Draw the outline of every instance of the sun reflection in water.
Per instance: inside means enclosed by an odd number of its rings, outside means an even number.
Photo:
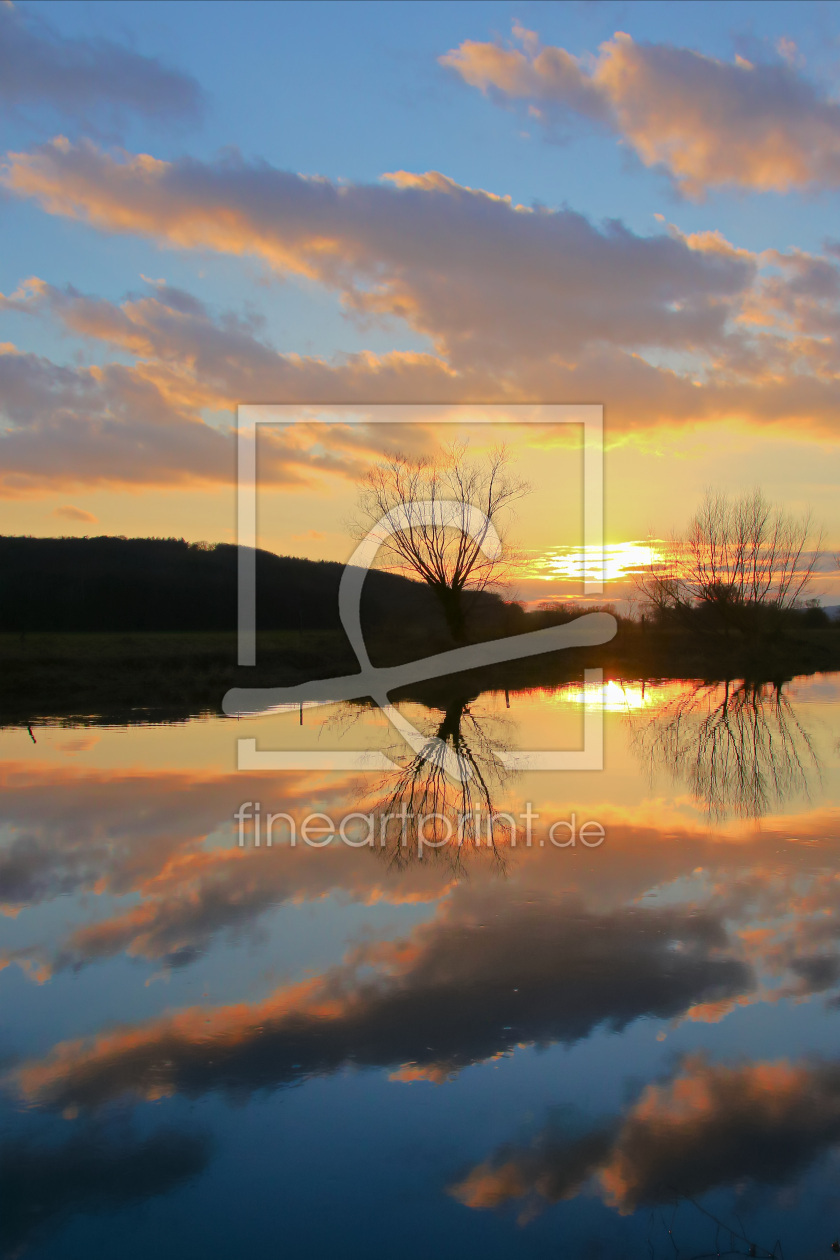
[[[560,689],[552,695],[551,702],[558,705],[576,704],[591,708],[602,708],[606,712],[638,712],[657,708],[684,690],[687,685],[684,681],[673,681],[652,683],[638,680],[626,681],[610,679],[603,683],[591,682],[576,684]]]

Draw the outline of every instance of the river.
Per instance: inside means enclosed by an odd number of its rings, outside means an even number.
[[[439,708],[403,704],[401,714],[435,744],[411,750],[378,709],[347,705],[240,720],[207,716],[172,725],[48,725],[0,731],[0,902],[3,1255],[38,1258],[267,1256],[416,1257],[686,1257],[723,1253],[804,1257],[828,1255],[840,1228],[840,675],[817,675],[778,687],[643,681],[442,698]],[[586,714],[604,714],[602,769],[532,770],[526,754],[582,748]],[[298,767],[238,769],[239,740],[282,753]]]

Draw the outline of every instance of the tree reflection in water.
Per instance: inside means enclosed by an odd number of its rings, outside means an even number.
[[[375,817],[375,846],[392,866],[402,867],[415,860],[434,858],[448,862],[456,870],[462,869],[465,855],[486,855],[503,870],[505,866],[504,853],[510,841],[516,816],[497,811],[494,799],[510,775],[493,751],[509,748],[509,723],[499,716],[480,711],[476,698],[460,695],[447,700],[438,721],[429,732],[428,742],[403,768],[382,778],[363,808]]]
[[[715,819],[731,816],[759,818],[798,794],[807,795],[812,776],[819,777],[820,764],[810,736],[797,717],[782,685],[740,681],[712,684],[696,683],[666,702],[657,712],[630,715],[631,745],[637,756],[648,766],[651,778],[664,769],[675,782],[684,783]]]

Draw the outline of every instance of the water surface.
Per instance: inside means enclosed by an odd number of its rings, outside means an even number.
[[[403,705],[407,717],[473,768],[463,786],[404,747],[379,712],[354,707],[241,721],[206,717],[171,726],[37,728],[0,731],[3,1135],[0,1151],[4,1255],[38,1257],[210,1257],[236,1254],[365,1257],[693,1256],[723,1253],[824,1257],[840,1229],[840,756],[840,675],[757,688],[672,682],[520,693],[448,696],[437,709]],[[379,748],[398,765],[394,772],[237,771],[237,739],[255,737],[259,748]],[[580,747],[585,708],[604,702],[606,727],[603,771],[506,773],[497,751]],[[421,845],[415,830],[376,829],[405,804],[452,819],[471,811],[459,843]],[[298,831],[307,814],[325,814],[335,826],[351,812],[346,837],[306,844]],[[233,818],[244,802],[260,803],[261,843]],[[273,811],[289,817],[276,823],[267,847],[264,818]]]

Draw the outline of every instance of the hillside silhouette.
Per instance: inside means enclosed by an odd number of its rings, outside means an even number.
[[[179,539],[103,537],[83,538],[39,538],[0,536],[0,630],[8,632],[172,632],[235,631],[237,627],[237,579],[238,549],[235,545],[192,543]],[[256,550],[257,630],[339,631],[338,590],[344,566],[338,562],[309,560]],[[394,620],[415,626],[419,623],[435,634],[446,629],[434,598],[424,584],[399,575],[373,570],[365,579],[362,608],[365,620],[380,627]],[[496,595],[473,593],[471,603],[485,618],[505,607]]]

